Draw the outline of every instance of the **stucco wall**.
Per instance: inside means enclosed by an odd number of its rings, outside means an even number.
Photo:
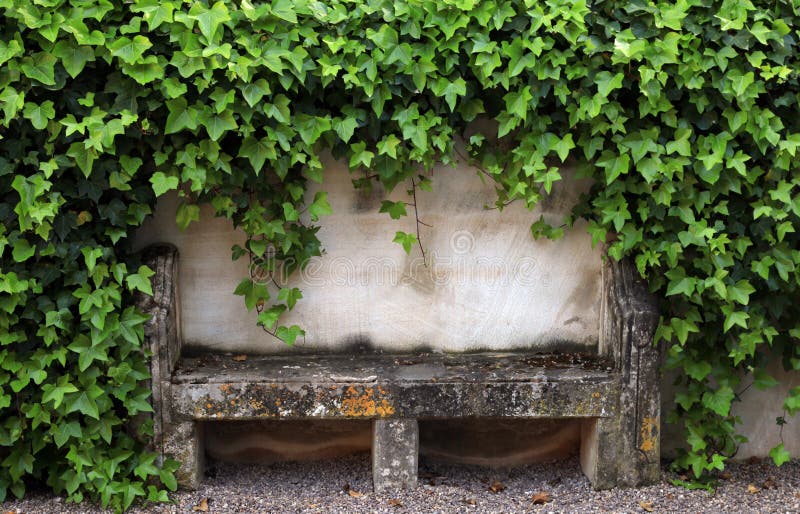
[[[800,386],[800,372],[785,372],[777,361],[768,367],[768,372],[780,383],[774,388],[762,391],[750,386],[733,404],[732,413],[741,419],[741,424],[737,425],[737,432],[748,438],[746,443],[741,444],[735,457],[738,461],[754,457],[767,457],[771,448],[781,443],[781,438],[786,448],[793,457],[800,457],[800,416],[784,417],[787,423],[781,431],[776,422],[776,418],[784,415],[782,406],[787,393],[791,388]],[[666,456],[675,456],[678,448],[683,444],[680,435],[680,427],[664,424],[662,432],[662,453]],[[673,385],[674,371],[665,375],[662,381],[662,410],[665,414],[673,408],[676,389]],[[751,382],[752,378],[744,378],[739,389],[744,390]]]
[[[386,195],[378,189],[369,194],[354,190],[346,165],[328,160],[321,189],[326,191],[334,214],[321,219],[319,236],[324,248],[323,256],[311,262],[304,272],[290,276],[287,284],[301,288],[304,298],[280,321],[304,327],[307,337],[297,345],[306,350],[337,350],[359,345],[390,351],[408,351],[422,347],[450,351],[536,347],[543,350],[565,341],[568,348],[592,348],[597,344],[598,325],[600,248],[592,250],[589,236],[579,227],[558,241],[535,241],[529,226],[541,214],[558,222],[587,185],[574,181],[562,182],[554,195],[533,213],[517,202],[501,211],[485,209],[496,200],[493,185],[483,182],[474,169],[441,167],[433,171],[434,192],[417,191],[419,218],[431,227],[421,226],[421,241],[427,257],[425,266],[418,246],[408,255],[392,240],[396,231],[415,232],[414,215],[396,221],[378,210]],[[136,236],[138,247],[160,240],[175,243],[180,251],[179,278],[184,343],[197,348],[252,353],[270,353],[292,351],[255,325],[256,313],[246,311],[242,299],[231,294],[240,280],[248,274],[247,259],[231,262],[231,246],[244,243],[244,236],[204,207],[200,221],[181,233],[174,223],[176,196],[163,198],[155,214]],[[411,201],[402,184],[387,198]]]

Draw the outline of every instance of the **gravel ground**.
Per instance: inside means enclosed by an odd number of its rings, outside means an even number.
[[[370,491],[369,455],[357,455],[333,461],[283,463],[266,466],[219,464],[212,467],[201,488],[193,492],[181,492],[174,495],[174,503],[135,508],[132,513],[189,513],[202,511],[204,498],[208,512],[229,513],[329,513],[418,513],[531,513],[574,512],[635,513],[658,512],[773,513],[800,512],[800,461],[794,460],[779,468],[764,462],[730,465],[715,494],[688,490],[670,485],[666,479],[675,476],[667,474],[661,484],[644,488],[594,492],[581,473],[577,459],[534,465],[508,470],[495,470],[470,466],[421,462],[420,485],[416,490],[380,495]],[[103,511],[87,505],[66,504],[64,500],[39,492],[22,501],[11,501],[0,505],[1,513],[98,513]]]

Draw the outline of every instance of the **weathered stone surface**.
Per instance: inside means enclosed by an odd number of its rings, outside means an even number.
[[[163,436],[163,426],[170,421],[169,404],[171,376],[180,355],[181,336],[180,331],[180,305],[177,286],[178,249],[170,244],[156,244],[145,249],[142,256],[143,262],[155,272],[151,279],[153,296],[137,293],[136,302],[137,308],[150,316],[144,327],[144,345],[152,354],[150,362],[154,430],[153,445],[159,452],[164,453]]]
[[[589,422],[584,425],[581,458],[583,468],[595,488],[601,489],[621,485],[631,486],[649,484],[658,480],[660,463],[660,379],[659,375],[660,355],[652,341],[659,317],[656,301],[639,277],[635,267],[628,261],[607,263],[603,270],[604,293],[602,298],[601,313],[600,353],[612,359],[619,374],[621,388],[614,418]]]
[[[323,358],[281,357],[251,357],[242,363],[220,356],[182,360],[173,378],[172,403],[175,414],[188,419],[399,418],[499,417],[524,418],[558,418],[612,416],[619,391],[619,377],[609,372],[605,362],[576,356],[545,356],[525,354],[490,354],[403,356],[373,355],[328,355]]]
[[[419,436],[418,423],[416,419],[400,419],[382,420],[374,420],[373,429],[372,466],[374,488],[376,492],[392,489],[400,489],[417,487]]]
[[[180,467],[175,473],[178,483],[184,487],[194,490],[200,483],[203,476],[205,465],[203,435],[203,424],[192,420],[165,423],[163,434],[163,453],[180,462]]]

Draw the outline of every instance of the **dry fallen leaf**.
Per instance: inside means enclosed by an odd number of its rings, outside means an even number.
[[[639,505],[643,510],[644,510],[648,512],[653,512],[654,510],[654,506],[653,502],[641,501],[640,500]]]
[[[192,511],[195,512],[208,512],[209,510],[208,503],[208,499],[206,498],[202,498],[197,504],[192,507]]]
[[[389,501],[389,505],[395,507],[402,507],[403,505],[401,501],[397,499],[390,499]]]
[[[777,487],[778,485],[774,477],[770,476],[763,482],[762,487],[762,488],[767,489],[772,489]]]
[[[505,490],[506,488],[501,482],[497,481],[492,481],[494,482],[490,485],[489,490],[493,493],[498,493]]]
[[[247,360],[247,355],[241,354],[243,355],[236,355],[232,357],[232,360],[239,362],[242,362]]]
[[[532,503],[535,505],[541,505],[547,503],[551,501],[551,495],[547,492],[536,492],[532,497]]]
[[[476,505],[476,501],[477,500],[469,498],[471,499],[465,499],[464,502],[465,503],[469,505],[474,506]]]
[[[753,494],[757,493],[761,490],[758,487],[751,483],[752,484],[748,484],[747,489],[748,493]]]
[[[731,473],[727,471],[723,471],[719,476],[722,480],[730,480],[732,477]]]
[[[347,492],[351,497],[358,498],[362,497],[365,495],[363,493],[356,491],[352,489],[348,489]]]

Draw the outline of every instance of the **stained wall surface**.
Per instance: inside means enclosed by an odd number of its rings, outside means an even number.
[[[311,262],[305,270],[279,281],[302,290],[304,298],[281,320],[285,325],[298,324],[307,332],[299,350],[351,350],[356,346],[399,352],[425,348],[446,351],[462,351],[534,348],[546,350],[559,342],[572,349],[591,349],[596,345],[598,330],[600,248],[592,249],[590,238],[579,225],[559,241],[533,240],[529,226],[542,214],[549,220],[559,223],[587,184],[569,179],[558,185],[553,195],[532,213],[518,201],[500,211],[494,208],[495,188],[470,167],[439,167],[433,171],[433,192],[417,191],[421,247],[415,246],[409,256],[393,240],[396,231],[417,232],[412,206],[408,205],[409,216],[396,221],[379,211],[382,199],[412,201],[402,183],[389,195],[377,189],[368,194],[355,190],[345,164],[327,160],[323,184],[310,191],[325,190],[334,213],[321,219],[319,234],[325,253]],[[247,259],[231,261],[231,246],[244,243],[244,235],[204,207],[200,220],[181,233],[174,223],[177,196],[162,199],[154,216],[135,237],[137,247],[161,241],[174,243],[180,250],[179,276],[183,339],[188,347],[259,354],[293,351],[257,326],[255,312],[246,312],[242,298],[232,294],[238,282],[249,274]]]

